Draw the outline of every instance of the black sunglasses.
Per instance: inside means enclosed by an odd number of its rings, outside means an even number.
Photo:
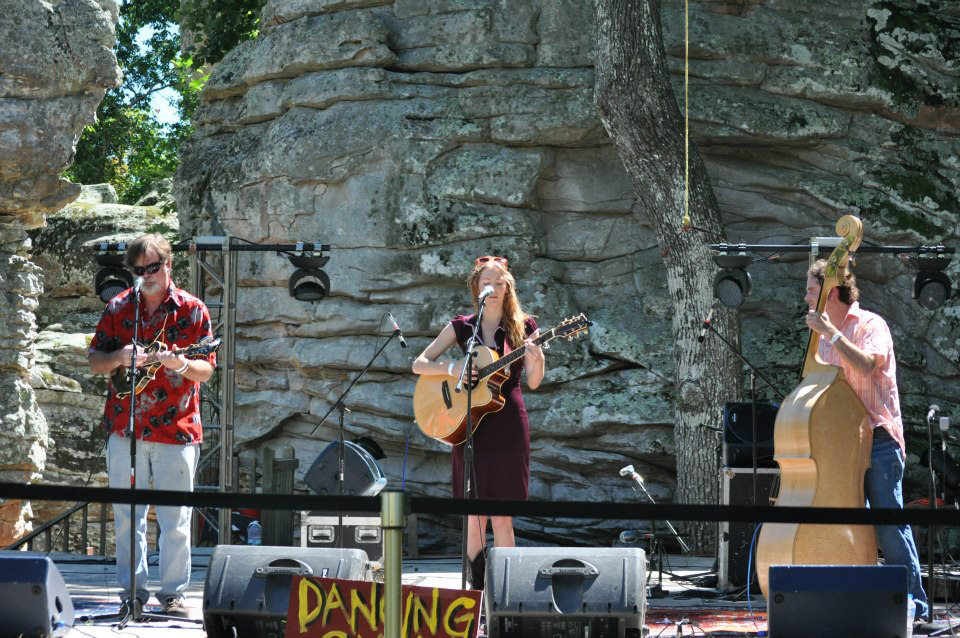
[[[158,272],[162,267],[164,262],[160,261],[151,263],[145,266],[134,266],[131,268],[135,275],[139,276],[143,276],[145,274],[154,274]]]

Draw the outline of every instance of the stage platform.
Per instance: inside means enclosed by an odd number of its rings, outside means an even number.
[[[714,562],[712,558],[669,556],[666,562],[667,571],[662,580],[664,593],[662,597],[648,597],[646,624],[649,638],[677,636],[765,636],[767,628],[765,599],[756,591],[747,599],[744,591],[722,592],[710,587]],[[108,618],[81,620],[85,618],[116,614],[119,609],[120,591],[115,582],[115,568],[112,559],[72,554],[50,553],[67,584],[75,610],[76,622],[68,636],[116,637],[116,619]],[[454,556],[403,561],[403,584],[449,588],[460,588],[460,561]],[[183,638],[200,638],[205,636],[202,625],[183,621],[154,621],[147,623],[129,623],[123,634],[149,638],[175,635]],[[186,606],[194,619],[202,619],[202,595],[207,566],[212,552],[211,548],[195,548],[193,552],[193,571],[186,597]],[[937,616],[942,622],[937,633],[918,631],[915,635],[960,635],[960,613],[941,603],[937,605]],[[159,582],[156,553],[150,553],[150,590],[155,591]],[[146,610],[159,613],[159,603],[151,598]],[[956,634],[951,634],[948,623],[957,627]],[[656,584],[658,575],[655,571],[651,583]]]

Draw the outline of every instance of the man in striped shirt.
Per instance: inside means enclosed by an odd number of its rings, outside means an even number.
[[[823,314],[817,312],[817,305],[825,275],[826,261],[820,260],[811,265],[808,272],[805,300],[810,310],[806,318],[806,325],[820,335],[818,353],[822,361],[842,368],[850,385],[865,407],[873,430],[871,465],[865,476],[865,493],[869,505],[879,508],[903,508],[902,483],[905,460],[905,446],[896,375],[896,364],[891,333],[884,319],[876,314],[865,310],[858,304],[859,292],[854,274],[848,272],[839,285],[829,291]],[[905,565],[909,571],[909,597],[913,602],[916,619],[927,612],[927,599],[922,585],[918,554],[909,525],[876,526],[877,541],[887,565]]]

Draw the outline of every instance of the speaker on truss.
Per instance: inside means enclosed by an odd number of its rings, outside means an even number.
[[[907,605],[908,572],[905,566],[774,565],[769,568],[768,603],[768,626],[770,638],[822,638],[840,636],[855,638],[873,638],[878,636],[903,637],[911,635],[913,615]]]
[[[487,557],[484,598],[487,634],[491,638],[520,638],[528,636],[557,636],[561,637],[598,636],[609,638],[640,637],[643,631],[646,606],[645,552],[638,548],[493,547]]]
[[[382,470],[369,449],[370,445],[361,445],[362,441],[356,442],[345,441],[344,450],[344,479],[343,494],[349,496],[375,496],[384,488],[387,482]],[[304,481],[317,495],[339,495],[339,483],[337,479],[339,468],[339,441],[334,441],[324,448],[305,474]]]
[[[218,545],[211,555],[204,585],[203,606],[204,629],[208,638],[258,638],[264,636],[284,636],[292,579],[300,575],[318,578],[332,578],[352,580],[370,580],[367,554],[360,549],[309,548],[234,545]]]
[[[3,621],[0,630],[0,637],[38,637],[51,638],[66,635],[74,621],[74,608],[63,578],[52,560],[44,556],[26,556],[14,551],[8,552],[0,552],[0,617]]]

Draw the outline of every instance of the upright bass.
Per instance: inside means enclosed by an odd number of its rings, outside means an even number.
[[[774,433],[774,457],[781,469],[780,490],[776,506],[838,507],[864,507],[864,475],[870,464],[872,435],[866,410],[848,382],[842,368],[824,363],[818,355],[819,334],[811,330],[803,368],[802,380],[784,401],[777,414]],[[874,565],[877,560],[877,546],[874,528],[869,525],[840,525],[767,523],[762,526],[757,544],[757,562],[759,582],[763,594],[768,596],[768,570],[771,565],[823,564]],[[829,293],[845,278],[848,260],[860,245],[863,233],[862,223],[856,216],[846,215],[837,222],[836,231],[843,238],[829,258],[817,305],[817,312],[823,313]]]

